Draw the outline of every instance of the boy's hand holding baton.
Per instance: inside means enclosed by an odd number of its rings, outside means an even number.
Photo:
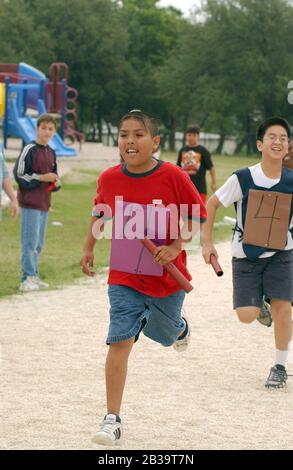
[[[170,262],[164,263],[164,256],[160,257],[156,257],[155,252],[161,253],[164,248],[168,249],[168,247],[158,247],[150,240],[145,237],[142,241],[143,245],[150,251],[150,253],[154,255],[156,261],[163,265],[164,269],[169,272],[169,273],[177,282],[182,288],[185,292],[189,293],[193,288],[193,287],[187,279],[178,269],[174,264],[175,263]]]
[[[211,265],[213,268],[218,277],[222,276],[224,274],[222,269],[218,261],[218,255],[216,250],[213,245],[203,245],[202,252],[203,257],[206,263]]]

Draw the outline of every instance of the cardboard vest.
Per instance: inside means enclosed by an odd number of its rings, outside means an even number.
[[[243,194],[242,205],[243,244],[243,249],[245,254],[249,260],[254,261],[263,253],[269,251],[283,251],[286,245],[289,227],[293,212],[293,172],[285,168],[282,169],[281,177],[279,182],[271,188],[265,188],[255,185],[249,169],[245,168],[235,172],[239,182]],[[239,226],[234,229],[240,231]]]

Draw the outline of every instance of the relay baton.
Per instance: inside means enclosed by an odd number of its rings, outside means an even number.
[[[191,284],[187,279],[171,261],[163,266],[164,269],[169,272],[169,274],[173,277],[186,293],[188,293],[194,288]],[[145,238],[141,240],[141,241],[147,250],[153,255],[154,251],[157,247],[152,241],[146,238]]]
[[[213,254],[211,254],[210,257],[210,262],[215,272],[219,277],[224,275],[222,274],[224,274],[222,269],[215,255]]]

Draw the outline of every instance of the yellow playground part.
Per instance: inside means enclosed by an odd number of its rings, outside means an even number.
[[[3,117],[5,108],[5,85],[4,83],[0,83],[0,120]]]

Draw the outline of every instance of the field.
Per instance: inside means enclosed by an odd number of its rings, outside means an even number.
[[[104,364],[108,348],[105,343],[109,320],[106,272],[101,268],[97,277],[89,279],[81,276],[79,262],[95,189],[96,171],[75,168],[63,176],[63,191],[55,195],[50,220],[46,247],[42,255],[41,274],[54,287],[48,291],[9,295],[17,292],[19,271],[18,222],[11,222],[6,211],[1,227],[1,298],[0,365],[1,382],[0,401],[4,411],[1,423],[0,450],[77,449],[106,450],[90,442],[106,410]],[[229,241],[224,241],[216,244],[225,276],[218,278],[210,267],[204,263],[198,250],[189,254],[188,265],[194,288],[186,297],[185,306],[191,327],[191,342],[186,353],[178,354],[172,347],[165,348],[142,335],[135,345],[129,361],[129,370],[121,414],[123,425],[124,441],[117,451],[135,449],[194,450],[287,450],[292,449],[292,385],[289,377],[287,390],[268,391],[263,387],[274,357],[274,329],[265,327],[256,322],[247,326],[238,322],[232,307],[232,278]],[[220,185],[236,168],[257,161],[229,157],[214,157]],[[108,264],[108,242],[101,242],[96,249],[96,263],[99,269]],[[230,237],[231,228],[219,225],[216,234],[217,239]],[[292,376],[292,363],[287,370]],[[220,212],[218,222],[224,218]]]
[[[50,212],[46,243],[40,258],[40,276],[54,288],[72,283],[82,276],[79,264],[84,240],[86,235],[96,185],[97,171],[86,169],[74,169],[65,175],[62,181],[62,190],[53,195],[53,204]],[[19,264],[20,253],[19,238],[19,226],[20,220],[15,221],[10,219],[7,208],[0,226],[1,241],[0,260],[0,298],[18,292],[20,271]],[[230,176],[235,169],[257,162],[256,158],[214,156],[214,162],[217,171],[218,187]],[[109,254],[109,241],[101,240],[96,249],[96,268],[107,267]],[[229,238],[231,234],[231,226],[221,226],[215,227],[215,240],[219,241]],[[234,216],[234,207],[219,209],[217,217],[218,222],[223,220],[224,215]],[[174,153],[162,154],[162,158],[174,162],[176,157]],[[207,177],[209,185],[209,175]]]

